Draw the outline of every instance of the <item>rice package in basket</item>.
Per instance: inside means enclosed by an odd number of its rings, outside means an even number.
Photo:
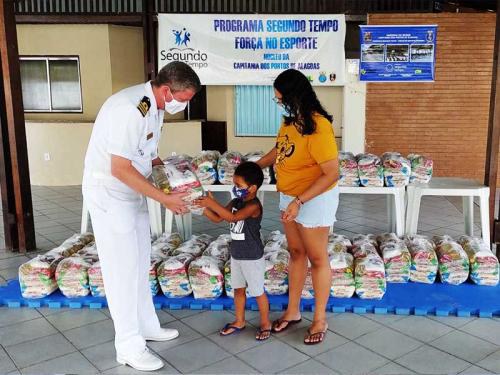
[[[393,233],[385,233],[378,236],[377,238],[381,255],[384,262],[387,282],[400,283],[408,282],[410,278],[411,256],[406,243]]]
[[[287,243],[286,236],[279,231],[272,231],[268,236],[265,241],[264,253],[276,252],[277,251],[281,249],[287,249]]]
[[[465,251],[467,253],[470,265],[470,278],[474,283],[479,285],[496,286],[499,281],[499,263],[497,258],[493,253],[490,248],[481,238],[468,236],[464,235],[459,238],[459,242]]]
[[[360,181],[360,185],[366,187],[371,186],[380,187],[384,186],[384,170],[382,165],[381,160],[378,156],[372,154],[367,153],[363,154],[358,154],[356,158],[358,165],[358,170]]]
[[[210,242],[212,242],[212,237],[205,235],[193,235],[190,240],[183,243],[177,248],[172,251],[170,255],[177,255],[185,253],[191,254],[194,258],[195,257],[201,256],[204,251],[207,247]]]
[[[100,262],[96,262],[88,269],[89,281],[90,291],[93,297],[105,297],[105,292],[101,269]]]
[[[410,280],[414,282],[427,283],[434,283],[437,275],[438,267],[438,262],[434,243],[427,237],[419,235],[406,237],[406,243],[412,258],[410,274]]]
[[[332,273],[332,282],[330,294],[334,297],[341,298],[348,298],[352,297],[355,291],[354,264],[354,259],[351,253],[344,252],[336,252],[329,255],[330,266]]]
[[[186,202],[190,203],[204,195],[203,187],[193,171],[189,169],[183,170],[177,169],[174,164],[167,164],[153,167],[152,177],[156,186],[167,193],[174,192],[178,193],[185,192],[189,194],[184,198]],[[200,214],[201,212],[199,208],[189,204],[189,208],[193,214],[194,213]]]
[[[215,299],[222,295],[224,287],[224,278],[223,271],[224,263],[215,258],[207,256],[201,256],[190,263],[189,268],[189,278],[193,293],[195,299]]]
[[[155,247],[155,251],[164,253],[166,255],[173,250],[177,249],[182,242],[182,236],[178,233],[175,232],[170,234],[164,233],[159,236],[156,240],[154,240],[151,246]]]
[[[187,170],[192,170],[192,157],[188,155],[184,154],[176,154],[166,158],[163,160],[164,164],[168,164],[173,165],[180,171],[183,172]]]
[[[353,255],[346,253],[351,245],[351,241],[346,236],[335,234],[330,234],[327,248],[332,274],[331,296],[342,298],[348,298],[352,296],[355,290],[353,271]],[[310,299],[314,298],[314,288],[312,278],[311,264],[308,260],[308,270],[301,296],[305,299]]]
[[[410,183],[427,183],[431,180],[433,172],[433,160],[421,155],[415,154],[409,154],[408,158],[411,164],[411,170]]]
[[[290,255],[287,250],[281,249],[277,251],[265,253],[264,256],[266,269],[265,274],[265,285],[264,283],[265,291],[270,295],[282,295],[288,293],[288,267]]]
[[[218,165],[218,174],[220,183],[226,185],[233,185],[233,178],[235,170],[239,164],[241,164],[243,160],[243,157],[241,153],[234,151],[227,151],[220,157]]]
[[[377,236],[373,234],[359,234],[355,236],[354,236],[352,240],[352,245],[355,246],[362,243],[368,242],[372,244],[376,249],[377,245],[378,247]]]
[[[290,256],[287,250],[287,245],[286,236],[279,231],[272,231],[267,237],[265,241],[264,256],[266,266],[265,279],[265,289],[268,294],[273,295],[279,295],[286,294],[288,290],[288,265]]]
[[[190,295],[192,291],[191,285],[189,280],[188,269],[189,265],[194,258],[192,254],[185,253],[170,257],[169,257],[160,264],[157,269],[158,281],[163,294],[167,297],[184,297]]]
[[[409,184],[411,173],[411,165],[408,159],[404,158],[400,153],[394,152],[387,152],[382,155],[382,163],[384,170],[384,174],[385,186],[390,187],[396,187],[405,186]]]
[[[444,235],[446,236],[436,236],[432,239],[436,245],[436,251],[439,263],[439,273],[442,282],[455,285],[458,285],[466,281],[469,275],[469,261],[468,256],[460,244],[455,241],[452,237]]]
[[[339,182],[339,186],[353,186],[355,187],[360,185],[359,173],[358,168],[358,164],[354,155],[350,152],[345,152],[341,151],[339,154],[339,167],[340,171]]]
[[[57,266],[55,275],[57,284],[62,294],[69,298],[74,298],[87,296],[90,292],[89,278],[88,271],[92,264],[98,262],[97,250],[93,244],[82,249],[72,256],[61,260]]]
[[[218,179],[217,168],[220,155],[219,151],[203,151],[192,159],[193,170],[200,181],[203,185],[210,185],[215,183]]]
[[[152,243],[152,247],[151,256],[157,256],[163,259],[169,256],[171,256],[173,251],[178,248],[181,243],[182,243],[182,239],[178,233],[172,233],[171,235],[163,234]]]
[[[234,298],[234,289],[232,288],[231,279],[231,260],[229,260],[225,263],[224,268],[224,286],[226,295],[231,298]]]
[[[159,289],[158,277],[157,272],[158,267],[162,261],[163,257],[157,254],[152,254],[151,257],[150,261],[149,278],[150,289],[153,296],[157,296]]]
[[[332,273],[331,296],[339,298],[348,298],[352,297],[355,291],[354,270],[354,262],[352,254],[348,253],[348,249],[352,246],[351,242],[346,236],[335,234],[330,234],[329,239],[328,248],[329,260]]]
[[[355,259],[355,276],[356,294],[363,299],[380,299],[384,296],[386,289],[386,285],[384,265],[382,259],[376,254],[370,254],[365,257]]]
[[[45,255],[40,255],[26,262],[19,267],[19,279],[22,296],[26,298],[42,298],[48,296],[58,288],[55,276],[56,270],[58,265],[61,260],[76,253],[95,239],[91,233],[83,233],[85,234],[74,235],[65,241],[58,247],[49,251]]]
[[[255,163],[261,159],[264,155],[264,152],[260,151],[255,151],[257,152],[252,152],[245,155],[244,156],[244,160],[251,162],[255,162]],[[262,171],[264,175],[263,185],[264,184],[270,184],[271,182],[271,174],[269,166],[268,168],[264,168]]]
[[[370,236],[366,236],[364,241],[358,238],[352,249],[354,258],[355,282],[356,294],[363,299],[380,299],[384,296],[386,289],[385,268],[383,260],[379,255],[375,246],[371,240]]]
[[[374,254],[378,255],[377,248],[376,236],[372,235],[360,235],[353,238],[353,245],[351,251],[355,259],[359,258],[364,257],[370,254]]]
[[[329,235],[328,245],[327,246],[327,250],[328,254],[331,254],[339,252],[347,252],[348,250],[352,245],[350,239],[343,235],[333,233]]]
[[[224,262],[224,263],[228,261],[230,257],[230,250],[229,245],[230,247],[231,237],[227,234],[223,234],[218,237],[215,241],[211,242],[203,253],[204,256],[210,256],[214,258],[218,259]]]

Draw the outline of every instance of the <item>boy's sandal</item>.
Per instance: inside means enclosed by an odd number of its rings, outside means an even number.
[[[258,329],[257,331],[256,340],[259,341],[264,341],[270,338],[272,330],[270,329]]]
[[[281,319],[282,318],[275,320],[272,325],[272,331],[276,333],[284,332],[286,330],[292,325],[300,323],[302,320],[302,318],[295,320],[291,320]],[[282,328],[279,330],[276,329],[277,327],[283,325],[281,324],[286,323],[286,325]]]
[[[314,333],[311,333],[310,329],[307,330],[307,335],[304,340],[304,344],[307,345],[315,345],[319,344],[323,342],[327,332],[327,330]]]
[[[219,334],[222,336],[228,336],[234,334],[240,333],[242,331],[246,328],[246,326],[240,327],[235,326],[228,323],[219,331]],[[231,331],[225,334],[225,332],[229,330],[233,330]]]

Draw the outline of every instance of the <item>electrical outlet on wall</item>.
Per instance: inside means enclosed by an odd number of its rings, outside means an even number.
[[[48,153],[44,153],[44,159],[45,161],[49,161],[51,160],[50,153],[46,152]]]

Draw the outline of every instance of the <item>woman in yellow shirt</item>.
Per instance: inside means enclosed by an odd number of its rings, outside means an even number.
[[[321,343],[324,339],[328,326],[326,319],[326,305],[329,297],[331,285],[331,272],[327,250],[329,228],[333,226],[338,205],[339,191],[337,183],[339,177],[338,154],[332,123],[332,118],[321,105],[308,79],[300,72],[291,68],[281,73],[274,82],[275,101],[285,109],[284,121],[279,131],[275,147],[258,162],[262,168],[275,164],[277,179],[277,189],[280,193],[280,204],[281,216],[288,243],[288,247],[291,257],[289,267],[289,303],[286,311],[281,318],[273,323],[273,330],[280,333],[290,326],[301,321],[300,301],[308,267],[308,259],[311,264],[315,301],[314,319],[303,342],[309,345]]]

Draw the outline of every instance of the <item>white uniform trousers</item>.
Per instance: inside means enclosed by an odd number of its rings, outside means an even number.
[[[83,194],[90,214],[97,247],[108,306],[113,320],[115,331],[115,346],[117,353],[123,356],[136,354],[144,350],[146,343],[144,337],[157,333],[161,327],[155,311],[149,283],[149,275],[151,248],[151,241],[150,228],[146,200],[138,195],[132,195],[109,189],[103,186],[83,187]]]

